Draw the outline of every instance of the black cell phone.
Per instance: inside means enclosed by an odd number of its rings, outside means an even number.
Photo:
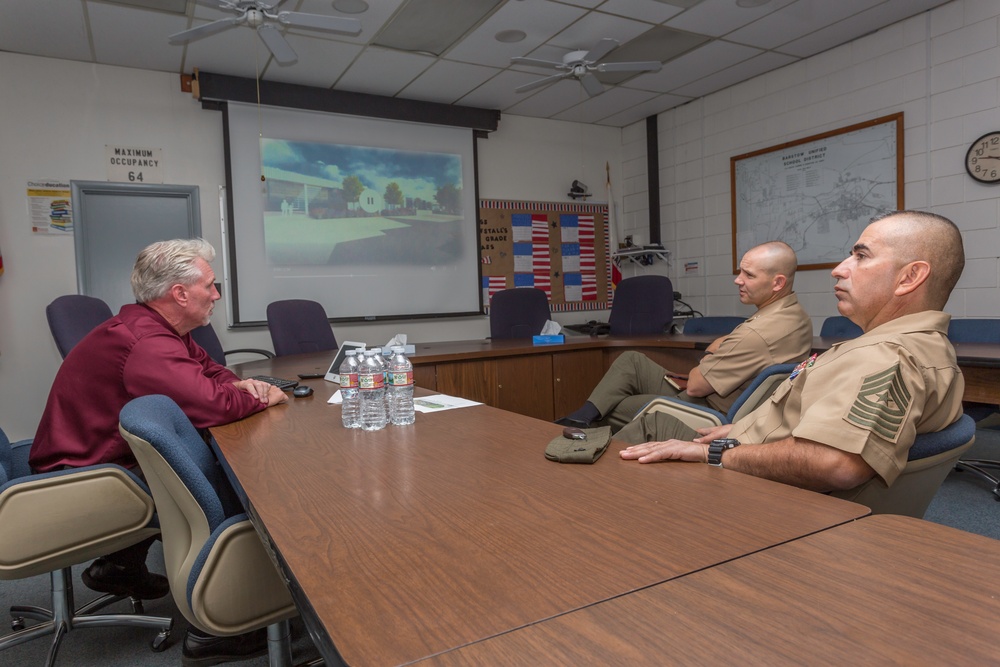
[[[297,375],[299,378],[304,380],[309,379],[320,379],[325,377],[326,373],[301,373]]]

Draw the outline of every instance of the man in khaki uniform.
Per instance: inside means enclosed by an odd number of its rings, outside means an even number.
[[[650,462],[668,460],[704,462],[822,492],[850,490],[877,476],[890,486],[905,465],[915,434],[942,430],[962,416],[963,379],[947,334],[950,316],[941,312],[965,265],[961,234],[951,220],[926,212],[902,211],[877,218],[866,228],[848,258],[832,271],[839,311],[861,327],[864,335],[838,344],[805,363],[777,389],[770,401],[734,424],[695,432],[664,413],[642,416],[620,432],[617,437],[638,444],[621,451],[622,458]]]
[[[769,242],[750,249],[741,260],[739,273],[735,279],[741,303],[757,305],[758,311],[730,333],[714,341],[697,367],[689,373],[686,391],[680,392],[667,381],[668,371],[641,353],[630,351],[619,356],[593,391],[584,406],[557,422],[568,426],[589,426],[594,422],[610,426],[616,431],[629,422],[638,411],[656,396],[671,396],[726,412],[760,372],[770,365],[802,360],[810,351],[813,337],[812,324],[793,291],[794,276],[797,266],[796,256],[791,247],[782,242]]]

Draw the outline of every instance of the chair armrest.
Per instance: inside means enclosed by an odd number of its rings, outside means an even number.
[[[115,465],[109,464],[43,474],[12,480],[0,488],[0,579],[20,578],[40,574],[72,565],[121,549],[158,533],[157,525],[151,523],[154,516],[153,500],[141,482],[125,469]]]
[[[252,348],[241,348],[239,349],[225,350],[224,355],[237,354],[259,354],[269,359],[275,357],[275,354],[269,350]]]
[[[724,414],[713,409],[685,402],[672,397],[661,396],[652,400],[637,413],[633,419],[637,419],[642,415],[653,412],[665,412],[675,417],[685,424],[694,429],[713,427],[728,423]]]
[[[224,636],[241,633],[294,617],[297,613],[286,583],[250,521],[243,515],[229,518],[217,527],[203,547],[189,576],[187,600],[200,628],[204,631]]]

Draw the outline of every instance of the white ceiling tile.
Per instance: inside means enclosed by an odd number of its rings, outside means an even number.
[[[296,63],[285,66],[274,63],[268,68],[265,79],[324,88],[332,87],[363,49],[361,45],[321,39],[309,36],[288,33],[285,37],[298,56]]]
[[[597,121],[595,123],[601,125],[607,125],[615,127],[623,127],[641,120],[649,116],[657,114],[662,107],[672,108],[688,102],[691,98],[673,95],[659,95],[649,100]]]
[[[73,60],[91,61],[91,55],[87,27],[84,17],[82,3],[68,3],[63,0],[33,0],[29,2],[4,3],[2,18],[0,22],[0,50]]]
[[[832,24],[877,5],[885,0],[838,0],[834,2],[827,0],[798,0],[784,11],[772,13],[756,22],[727,35],[727,39],[741,43],[768,49],[820,30],[824,26]]]
[[[506,70],[485,82],[467,95],[458,100],[459,105],[493,109],[506,109],[526,99],[529,95],[516,93],[515,89],[538,78],[538,76],[510,70]]]
[[[695,33],[720,37],[774,12],[790,4],[796,0],[773,0],[762,6],[751,8],[741,8],[736,5],[736,0],[702,0],[702,2],[665,23],[667,26]],[[840,0],[829,0],[834,3]]]
[[[554,2],[540,0],[530,4],[526,2],[509,2],[503,6],[465,39],[445,54],[447,58],[498,67],[508,66],[512,57],[528,55],[535,48],[543,44],[554,35],[584,15],[584,10]],[[525,39],[516,43],[504,43],[496,41],[495,34],[505,30],[520,30],[526,33]]]
[[[375,47],[367,47],[335,85],[338,90],[344,90],[391,96],[395,95],[435,62],[434,58],[418,54],[412,54]]]
[[[596,8],[601,12],[613,14],[624,17],[659,24],[679,14],[684,9],[655,0],[608,0]]]
[[[796,61],[794,57],[771,52],[767,52],[727,69],[708,76],[688,85],[670,91],[678,95],[692,97],[700,97],[754,77]]]
[[[659,72],[643,74],[630,81],[629,86],[661,92],[670,92],[682,86],[751,58],[761,53],[760,49],[715,40],[666,64]]]
[[[549,43],[553,46],[563,48],[569,51],[576,50],[587,50],[594,46],[603,38],[613,38],[623,44],[649,30],[654,25],[626,19],[621,17],[592,12],[583,17],[552,38]]]
[[[117,5],[91,3],[88,8],[96,61],[113,65],[128,61],[130,67],[162,71],[179,70],[183,54],[183,48],[164,49],[147,47],[166,44],[169,35],[187,29],[187,18],[181,15],[160,15],[149,12],[134,12]]]
[[[477,65],[440,60],[425,71],[401,92],[400,96],[409,99],[454,103],[472,90],[499,73],[499,69]]]
[[[567,79],[555,83],[536,92],[526,99],[508,108],[506,112],[519,115],[550,117],[588,98],[579,81]]]
[[[655,93],[625,88],[617,87],[607,89],[604,93],[588,99],[554,116],[555,119],[587,123],[593,123],[599,120],[623,111],[631,107],[645,102],[658,95]]]
[[[337,34],[335,39],[361,44],[365,44],[371,41],[382,27],[406,0],[368,0],[369,9],[361,14],[345,14],[336,12],[331,6],[331,0],[303,0],[297,11],[316,14],[338,16],[345,18],[355,18],[361,21],[363,31],[357,36],[348,36]],[[288,10],[293,8],[294,3],[285,3],[289,6],[282,8]],[[333,33],[324,33],[333,36]]]

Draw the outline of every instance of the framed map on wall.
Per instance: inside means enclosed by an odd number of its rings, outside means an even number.
[[[903,209],[903,113],[898,113],[731,158],[733,273],[737,273],[739,260],[749,248],[767,241],[780,240],[789,244],[797,253],[800,270],[832,268],[848,255],[861,232],[872,217],[884,212]]]

